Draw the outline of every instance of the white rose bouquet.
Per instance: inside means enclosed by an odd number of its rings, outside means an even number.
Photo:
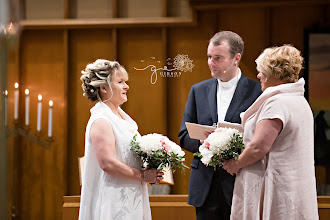
[[[199,148],[199,152],[193,155],[200,157],[203,164],[207,166],[212,166],[215,168],[218,166],[222,166],[225,160],[229,160],[235,158],[236,160],[244,148],[243,140],[242,135],[237,129],[229,128],[218,128],[213,132],[208,137]]]
[[[143,136],[139,136],[135,135],[132,140],[130,145],[131,147],[131,151],[137,156],[141,158],[143,162],[147,164],[148,168],[163,169],[167,167],[170,167],[174,173],[176,168],[180,168],[184,171],[184,168],[189,168],[183,163],[185,160],[185,154],[181,147],[161,134],[154,133],[152,134],[148,134]]]

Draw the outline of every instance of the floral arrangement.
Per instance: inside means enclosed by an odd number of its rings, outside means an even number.
[[[208,137],[199,148],[199,152],[193,155],[201,158],[202,163],[208,166],[212,166],[215,168],[218,166],[222,166],[225,160],[229,160],[235,158],[236,160],[244,148],[243,140],[242,135],[237,129],[229,128],[218,128],[213,132]]]
[[[130,145],[131,147],[131,151],[137,156],[141,158],[144,164],[147,164],[147,167],[150,168],[162,169],[170,167],[174,173],[176,168],[181,168],[183,172],[183,170],[188,167],[183,163],[185,160],[185,154],[181,147],[161,134],[154,133],[152,134],[148,134],[143,136],[139,136],[135,135],[132,140]]]

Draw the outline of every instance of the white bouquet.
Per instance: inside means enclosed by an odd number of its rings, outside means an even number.
[[[152,134],[148,134],[143,136],[139,136],[135,135],[132,140],[130,146],[131,144],[131,151],[137,156],[141,158],[143,162],[147,164],[148,168],[162,169],[166,167],[171,167],[172,171],[175,172],[175,168],[180,168],[184,171],[184,168],[189,168],[183,163],[185,160],[185,154],[181,147],[161,134],[154,133]]]
[[[222,164],[225,160],[229,160],[234,158],[237,159],[237,158],[244,148],[243,140],[242,135],[237,129],[229,128],[218,128],[212,133],[208,137],[199,148],[199,152],[193,155],[201,158],[202,163],[208,166],[212,166],[216,169],[216,166],[222,166]]]

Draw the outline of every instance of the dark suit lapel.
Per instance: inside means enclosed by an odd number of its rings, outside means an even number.
[[[216,96],[217,88],[217,79],[214,79],[210,84],[208,87],[208,92],[207,90],[208,95],[208,99],[210,110],[211,115],[213,123],[216,123],[218,121],[217,116],[217,94]]]
[[[240,79],[238,83],[232,99],[230,105],[228,109],[224,120],[229,122],[231,121],[233,117],[235,112],[241,104],[245,96],[248,91],[248,81],[246,77],[242,74]]]

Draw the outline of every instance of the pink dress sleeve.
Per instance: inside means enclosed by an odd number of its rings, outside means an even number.
[[[287,111],[288,106],[282,99],[281,101],[281,97],[272,97],[265,101],[264,105],[262,107],[259,111],[257,122],[258,124],[261,120],[270,119],[279,119],[283,122],[283,128],[287,122],[288,116],[289,115]]]

